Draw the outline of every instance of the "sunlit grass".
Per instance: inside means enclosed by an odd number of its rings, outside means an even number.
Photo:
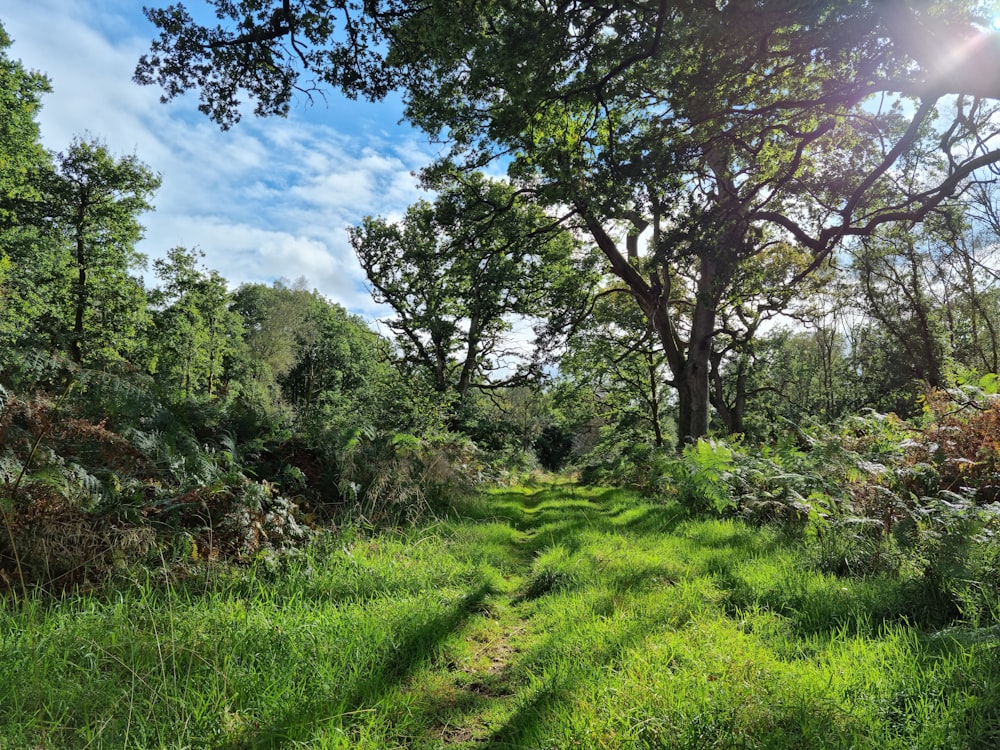
[[[303,552],[263,561],[248,570],[211,569],[182,580],[127,580],[98,594],[6,604],[0,615],[0,748],[479,748],[988,748],[1000,746],[1000,651],[995,634],[938,628],[915,582],[883,576],[843,578],[814,570],[793,533],[730,521],[688,519],[677,506],[652,503],[629,493],[550,483],[461,499],[435,522],[403,532],[332,537]]]

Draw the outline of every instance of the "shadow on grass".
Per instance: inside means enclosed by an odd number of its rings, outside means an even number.
[[[480,608],[490,589],[484,585],[468,594],[442,615],[405,633],[401,640],[375,669],[344,686],[343,693],[327,695],[303,705],[294,706],[268,725],[257,730],[254,734],[222,746],[223,750],[272,750],[289,746],[299,746],[311,739],[320,725],[348,717],[340,726],[349,730],[352,716],[364,713],[390,691],[403,682],[422,664],[432,657],[442,642]]]
[[[882,574],[859,578],[824,575],[806,566],[761,583],[749,581],[737,558],[727,556],[711,569],[718,587],[726,592],[725,609],[728,616],[738,618],[743,610],[758,609],[773,612],[787,619],[798,636],[829,635],[836,632],[851,636],[880,633],[885,627],[902,626],[915,628],[924,633],[934,631],[955,622],[961,614],[954,601],[934,591],[921,579]]]
[[[630,618],[626,612],[623,620],[616,620],[619,613],[619,598],[613,591],[593,593],[588,603],[589,616],[596,621],[617,622],[617,626],[606,630],[602,638],[581,633],[579,621],[566,620],[556,629],[548,631],[544,640],[526,651],[519,662],[509,665],[500,676],[501,681],[515,682],[517,675],[545,673],[520,701],[503,723],[484,740],[483,746],[495,749],[540,747],[540,737],[545,734],[547,726],[560,723],[559,715],[570,714],[583,686],[593,682],[595,674],[615,672],[630,659],[630,653],[649,637],[649,622],[642,618]]]
[[[504,522],[525,535],[524,546],[532,552],[553,544],[559,544],[572,548],[577,546],[575,537],[584,532],[645,536],[671,533],[689,515],[678,505],[647,500],[620,490],[581,490],[568,484],[526,492],[494,492],[471,502],[457,502],[451,509],[450,515],[454,520]]]
[[[523,738],[535,728],[543,724],[547,718],[565,699],[560,697],[559,692],[553,684],[537,690],[519,706],[503,725],[493,732],[491,736],[484,742],[483,747],[499,750],[513,748],[518,749],[527,747],[523,742]]]
[[[806,569],[770,587],[748,582],[740,571],[749,559],[764,558],[782,549],[793,549],[798,543],[797,535],[772,529],[769,533],[737,523],[707,520],[705,524],[695,523],[684,529],[682,536],[697,552],[705,572],[713,576],[719,588],[726,593],[725,608],[730,617],[747,608],[758,607],[789,617],[799,635],[826,634],[839,630],[847,633],[874,632],[884,625],[905,624],[928,630],[940,628],[957,614],[940,602],[932,602],[917,582],[894,579],[836,582],[809,581],[813,573]],[[518,543],[517,555],[525,563],[550,547],[561,546],[572,556],[584,543],[584,534],[611,534],[637,539],[673,534],[684,521],[699,521],[675,503],[656,503],[620,490],[587,490],[578,488],[571,494],[564,485],[525,492],[499,492],[491,494],[477,510],[491,510],[525,535]],[[622,575],[614,582],[620,590],[649,588],[651,575],[670,586],[675,581],[672,568],[654,571],[648,569]]]

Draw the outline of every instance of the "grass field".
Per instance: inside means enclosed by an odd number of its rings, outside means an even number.
[[[946,626],[922,600],[914,581],[882,577],[851,579],[815,572],[794,534],[729,521],[688,519],[678,506],[657,504],[620,490],[588,490],[563,484],[494,492],[461,501],[439,520],[401,533],[339,534],[300,552],[262,560],[250,569],[203,568],[182,578],[128,580],[97,593],[5,603],[0,611],[0,749],[72,748],[989,748],[1000,747],[1000,633]]]

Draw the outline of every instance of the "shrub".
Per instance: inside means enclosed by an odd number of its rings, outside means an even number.
[[[965,487],[972,489],[976,503],[987,504],[1000,500],[1000,397],[976,389],[966,388],[949,391],[932,391],[925,396],[925,414],[927,424],[917,439],[908,444],[908,464],[912,472],[908,485],[912,490],[928,490],[928,478],[946,492],[961,493]],[[920,467],[923,475],[915,470]]]
[[[341,496],[357,517],[376,524],[411,523],[424,515],[447,493],[469,491],[482,479],[483,467],[481,455],[475,445],[465,437],[454,433],[439,433],[421,437],[405,433],[381,433],[370,430],[357,429],[345,434],[336,450],[336,458],[339,474],[338,486]]]
[[[620,429],[616,426],[602,427],[599,443],[581,459],[580,479],[585,485],[612,485],[625,486],[651,493],[658,493],[663,490],[662,479],[664,462],[669,460],[671,455],[668,449],[657,448],[649,442],[646,435],[636,430]]]
[[[23,395],[6,388],[0,406],[0,508],[5,528],[0,541],[0,579],[9,585],[46,587],[56,589],[99,582],[121,563],[145,562],[154,551],[183,550],[183,558],[250,557],[258,551],[300,542],[306,534],[295,518],[296,506],[270,483],[248,479],[249,469],[230,435],[201,423],[202,440],[189,425],[189,414],[175,412],[160,401],[148,379],[66,369],[57,395],[42,387]]]
[[[906,520],[897,524],[894,535],[907,554],[908,562],[922,579],[925,596],[943,609],[951,609],[971,624],[978,626],[1000,621],[1000,546],[997,542],[997,534],[1000,530],[1000,502],[985,506],[977,505],[970,492],[964,496],[944,490],[937,498],[925,498]]]
[[[543,429],[534,443],[534,449],[541,465],[549,471],[558,471],[563,467],[570,457],[573,447],[573,435],[571,431],[557,425],[550,425]]]
[[[177,496],[165,498],[148,509],[152,521],[172,533],[182,530],[189,541],[187,556],[194,559],[216,560],[220,558],[249,559],[260,551],[279,548],[304,541],[307,536],[306,530],[295,518],[296,505],[277,492],[274,486],[265,481],[253,481],[241,475],[236,475],[211,484],[197,487]]]
[[[712,511],[720,515],[737,507],[733,484],[735,463],[733,450],[722,441],[700,439],[695,443],[684,447],[680,458],[667,463],[667,475],[673,482],[677,500],[683,505],[695,512]]]

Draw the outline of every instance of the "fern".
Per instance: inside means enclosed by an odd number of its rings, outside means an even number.
[[[732,450],[722,441],[700,439],[695,443],[685,447],[679,460],[672,463],[669,469],[676,486],[677,498],[680,502],[695,511],[712,510],[717,513],[721,514],[736,507],[730,482],[735,464]]]

